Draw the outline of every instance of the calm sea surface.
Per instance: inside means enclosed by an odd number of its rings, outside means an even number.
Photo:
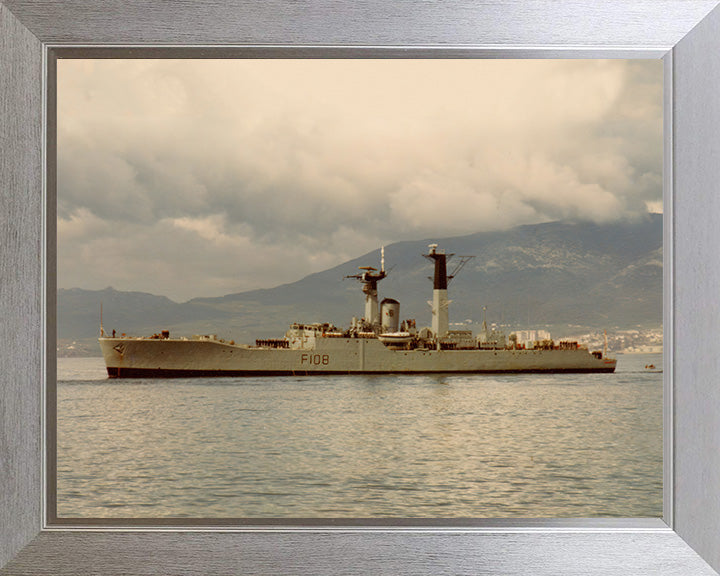
[[[58,359],[58,514],[62,517],[466,517],[658,517],[662,515],[662,372],[644,369],[649,363],[662,368],[662,355],[620,355],[616,374],[471,376],[345,376],[148,380],[107,380],[102,358]]]

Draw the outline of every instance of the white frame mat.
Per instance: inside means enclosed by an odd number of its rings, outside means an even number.
[[[720,0],[619,0],[601,3],[591,0],[458,0],[453,3],[429,0],[308,0],[304,2],[233,0],[0,0],[0,574],[208,574],[255,573],[310,574],[451,574],[714,575],[720,568],[720,385],[720,260],[716,255],[720,234],[715,215],[720,212]],[[207,57],[220,49],[250,56],[440,58],[456,57],[525,58],[580,57],[663,58],[665,71],[664,362],[664,519],[577,520],[313,521],[267,525],[208,522],[63,525],[53,517],[53,455],[55,354],[54,201],[54,75],[56,58],[120,54],[124,57]]]

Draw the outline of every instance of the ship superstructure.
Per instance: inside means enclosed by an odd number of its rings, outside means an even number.
[[[431,326],[418,329],[414,318],[400,321],[400,302],[389,297],[378,302],[378,283],[387,276],[382,249],[380,270],[370,266],[361,267],[359,274],[348,276],[360,281],[365,299],[364,318],[353,318],[349,328],[341,329],[330,323],[292,324],[283,338],[258,340],[253,345],[237,344],[206,335],[189,338],[171,338],[167,330],[149,337],[108,337],[102,332],[99,340],[109,377],[169,377],[391,373],[487,373],[510,372],[614,372],[617,362],[602,351],[591,352],[576,342],[543,340],[528,345],[495,329],[489,329],[484,318],[480,333],[476,336],[469,330],[450,330],[448,283],[472,257],[461,256],[453,272],[448,276],[447,263],[453,257],[431,244],[425,257],[433,262],[431,313]]]

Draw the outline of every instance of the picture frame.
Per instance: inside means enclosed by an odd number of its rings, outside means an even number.
[[[720,143],[720,57],[720,11],[717,0],[627,1],[598,6],[592,2],[461,1],[450,6],[439,2],[311,2],[301,5],[274,0],[260,4],[220,2],[63,1],[0,0],[0,141],[3,149],[0,164],[0,401],[0,574],[177,573],[448,573],[524,574],[531,565],[534,574],[714,574],[720,565],[720,454],[717,445],[720,422],[720,391],[716,387],[720,341],[714,335],[719,322],[720,265],[711,257],[720,235],[712,217],[720,203],[716,193],[720,167],[714,154]],[[54,155],[52,111],[47,108],[48,79],[56,49],[88,54],[116,45],[138,56],[204,57],[217,47],[236,47],[252,58],[272,50],[276,57],[547,57],[663,57],[665,64],[665,320],[665,504],[663,520],[431,520],[416,523],[347,521],[270,526],[57,526],[47,521],[47,456],[53,453],[44,433],[55,425],[48,415],[44,382],[55,378],[47,329],[54,315],[53,252],[53,212],[42,193],[54,184],[54,171],[46,169]]]

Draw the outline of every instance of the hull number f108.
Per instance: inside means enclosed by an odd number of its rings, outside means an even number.
[[[301,364],[318,365],[329,365],[329,355],[325,354],[324,355],[316,354],[311,354],[303,353],[301,356]]]

